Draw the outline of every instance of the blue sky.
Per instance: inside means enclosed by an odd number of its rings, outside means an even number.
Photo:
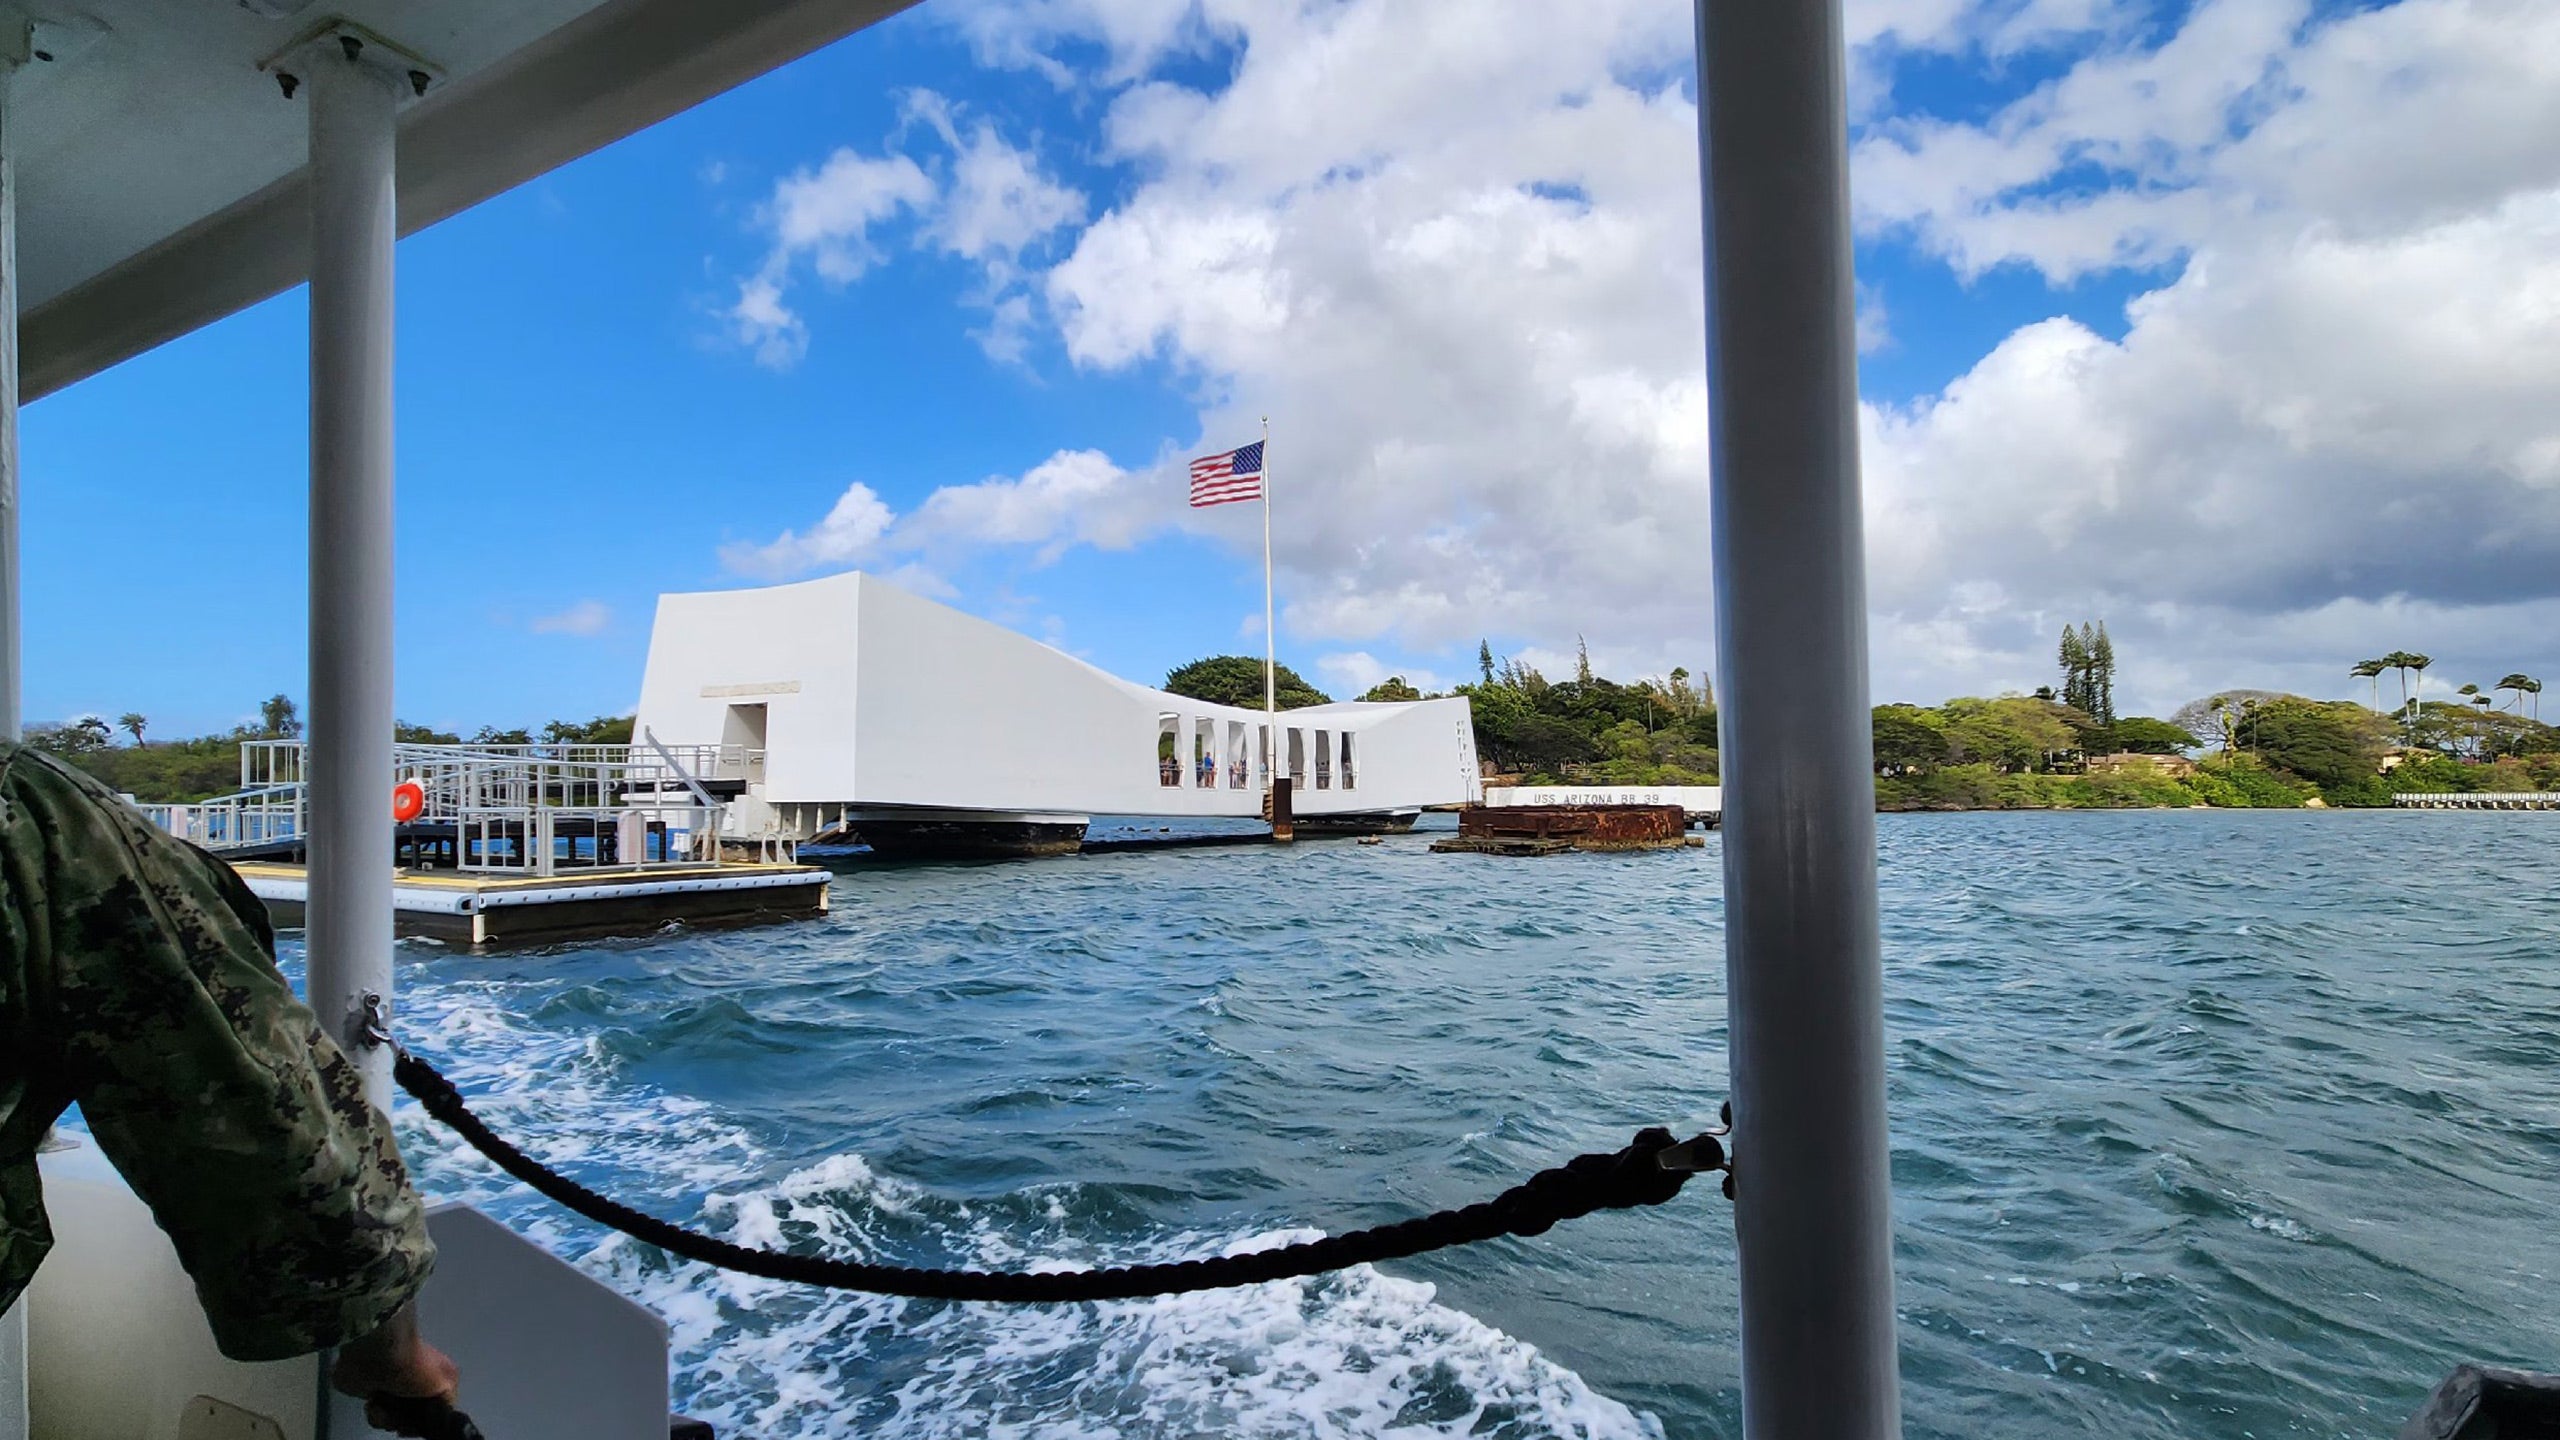
[[[1252,6],[1160,0],[932,0],[902,16],[403,242],[399,256],[400,714],[462,728],[622,711],[635,697],[654,595],[867,567],[1143,680],[1202,653],[1259,649],[1258,538],[1248,506],[1194,518],[1181,505],[1180,462],[1273,426],[1285,657],[1339,693],[1395,671],[1446,684],[1471,672],[1477,639],[1554,665],[1582,637],[1619,674],[1709,664],[1693,80],[1679,0],[1471,7],[1467,27],[1383,0]],[[2345,665],[2384,648],[2434,648],[2446,685],[2550,663],[2560,467],[2551,238],[2560,231],[2560,44],[2549,15],[2524,4],[1920,0],[1851,6],[1878,698],[1927,700],[2041,683],[2062,621],[2106,617],[2146,709],[2236,683],[2345,695]],[[163,735],[233,724],[270,692],[303,690],[304,306],[297,290],[42,401],[24,415],[27,696],[32,719],[140,709]]]

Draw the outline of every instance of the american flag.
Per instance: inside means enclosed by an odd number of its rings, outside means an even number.
[[[1256,442],[1231,451],[1194,460],[1190,466],[1190,505],[1195,508],[1262,498],[1264,442]]]

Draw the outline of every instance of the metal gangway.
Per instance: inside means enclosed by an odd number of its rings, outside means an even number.
[[[636,744],[395,744],[395,790],[383,798],[385,824],[395,828],[398,849],[420,865],[549,876],[565,869],[642,868],[717,863],[737,778],[761,772],[763,754],[741,746],[663,744],[648,736]],[[308,748],[299,738],[243,741],[239,792],[201,802],[139,806],[156,826],[228,859],[293,858],[309,835]],[[788,860],[789,842],[776,839],[759,858]]]

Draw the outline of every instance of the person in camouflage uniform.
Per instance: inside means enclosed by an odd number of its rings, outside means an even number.
[[[417,1339],[409,1307],[435,1262],[419,1197],[409,1183],[387,1118],[365,1100],[359,1074],[276,970],[272,929],[263,905],[227,865],[160,831],[93,780],[39,753],[0,743],[0,1312],[18,1299],[51,1244],[34,1153],[65,1107],[77,1102],[93,1136],[175,1244],[221,1351],[236,1360],[273,1360],[343,1346],[337,1381],[348,1393],[452,1397],[452,1363]]]

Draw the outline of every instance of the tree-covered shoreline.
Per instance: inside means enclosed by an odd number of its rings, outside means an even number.
[[[2463,686],[2459,701],[2425,701],[2406,689],[2396,710],[2383,712],[2378,676],[2397,670],[2404,684],[2434,661],[2404,650],[2349,668],[2351,677],[2374,679],[2375,706],[2238,687],[2200,698],[2166,718],[2115,714],[2117,652],[2102,622],[2065,627],[2056,657],[2061,685],[2026,694],[1953,698],[1935,706],[1892,703],[1875,707],[1872,717],[1878,808],[1887,811],[2021,809],[2377,807],[2397,793],[2510,792],[2560,789],[2560,731],[2525,713],[2541,682],[2516,672],[2489,687]],[[1578,648],[1573,678],[1552,681],[1526,660],[1497,659],[1488,643],[1479,646],[1477,677],[1446,692],[1470,700],[1477,747],[1488,781],[1524,783],[1646,786],[1719,784],[1717,708],[1710,684],[1683,668],[1622,683],[1593,673],[1586,648]],[[1173,671],[1166,688],[1223,703],[1259,704],[1262,662],[1252,657],[1214,657]],[[1283,666],[1282,708],[1329,699]],[[1358,697],[1372,702],[1431,698],[1399,676]]]
[[[63,723],[31,723],[26,728],[25,744],[58,757],[141,803],[192,803],[238,792],[241,787],[240,747],[247,742],[300,738],[304,728],[295,702],[281,693],[260,703],[258,722],[206,735],[173,739],[148,739],[148,718],[128,711],[113,728],[94,714]],[[583,722],[553,720],[536,729],[483,726],[470,737],[405,722],[395,722],[395,740],[405,743],[511,745],[552,744],[628,744],[632,736],[633,716],[602,716]],[[116,743],[119,730],[130,737],[129,743]]]
[[[2346,668],[2371,684],[2372,705],[2237,687],[2197,699],[2165,719],[2114,714],[2116,651],[2102,624],[2065,627],[2057,658],[2061,684],[2032,694],[1953,698],[1933,707],[1889,702],[1871,714],[1879,810],[2386,807],[2394,794],[2560,791],[2560,729],[2538,720],[2539,680],[2517,671],[2490,686],[2462,685],[2455,700],[2423,700],[2409,681],[2435,663],[2428,655],[2399,650]],[[1598,675],[1580,646],[1571,679],[1552,681],[1524,659],[1499,659],[1481,644],[1477,677],[1446,692],[1468,699],[1482,768],[1491,783],[1651,786],[1719,784],[1718,712],[1711,684],[1684,668],[1623,682]],[[151,739],[144,714],[28,726],[28,741],[146,803],[193,802],[237,791],[241,743],[299,736],[303,725],[289,696],[262,701],[257,724],[188,739]],[[1213,656],[1173,670],[1165,689],[1216,703],[1259,708],[1264,684],[1260,657]],[[482,727],[467,740],[490,745],[629,743],[630,715],[521,728]],[[1281,709],[1329,703],[1329,697],[1284,664],[1277,673]],[[1399,675],[1370,688],[1360,700],[1389,703],[1430,698]],[[462,743],[466,736],[401,722],[395,738],[412,743]],[[2396,672],[2402,683],[2399,704],[2385,712],[2380,677]]]

